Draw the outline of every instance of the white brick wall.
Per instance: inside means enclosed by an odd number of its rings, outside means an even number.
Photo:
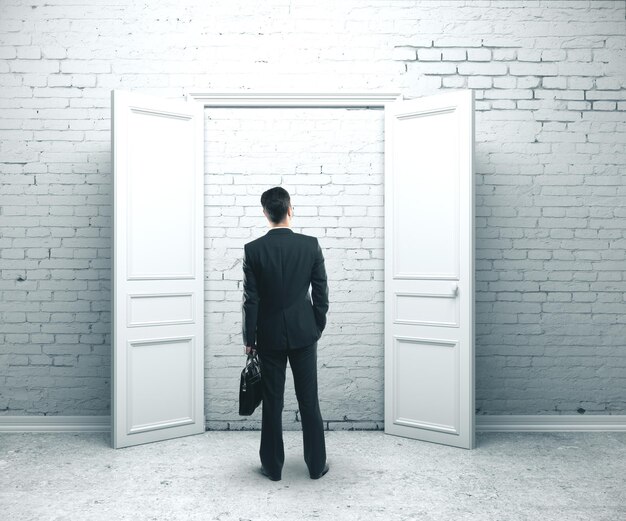
[[[238,1],[128,2],[124,0],[58,1],[3,0],[0,4],[0,246],[1,290],[0,414],[108,414],[109,407],[111,178],[110,173],[110,89],[123,88],[177,98],[192,90],[239,91],[399,92],[410,98],[449,88],[471,88],[476,91],[477,405],[479,413],[623,413],[626,409],[626,235],[626,190],[623,179],[626,156],[626,26],[624,1],[309,1],[271,1],[254,5]],[[237,246],[262,232],[263,220],[257,212],[259,189],[283,182],[293,193],[299,225],[319,236],[328,256],[336,302],[331,308],[331,327],[319,347],[322,406],[334,429],[349,426],[382,426],[380,170],[367,172],[373,183],[353,182],[363,175],[357,155],[345,155],[350,146],[373,146],[374,164],[380,166],[380,114],[373,111],[330,111],[331,119],[307,112],[296,126],[279,126],[275,114],[262,142],[250,111],[222,120],[224,111],[206,123],[219,135],[215,142],[207,133],[208,151],[253,146],[260,168],[224,154],[219,165],[207,160],[207,263],[216,267],[207,273],[207,330],[221,317],[230,333],[207,337],[207,415],[213,427],[242,425],[232,406],[240,348],[237,319],[240,266],[236,259]],[[302,171],[294,169],[288,158],[309,139]],[[295,138],[278,156],[273,148],[285,134]],[[286,419],[295,417],[295,402],[286,398]],[[239,129],[236,142],[228,138],[229,124]],[[364,311],[368,316],[367,329],[356,325]],[[325,153],[322,171],[309,170]],[[364,341],[367,357],[353,358]],[[348,362],[360,363],[357,370],[347,370]],[[340,133],[335,142],[328,131]]]

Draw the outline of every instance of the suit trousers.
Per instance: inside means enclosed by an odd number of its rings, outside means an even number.
[[[262,429],[259,455],[262,464],[272,477],[280,478],[285,457],[284,452],[282,425],[282,415],[284,404],[284,392],[287,358],[289,361],[294,380],[294,385],[301,418],[303,435],[304,459],[310,474],[315,476],[321,474],[326,462],[326,454],[323,422],[319,406],[317,378],[317,342],[305,347],[278,351],[267,350],[258,352],[261,364],[262,396]]]

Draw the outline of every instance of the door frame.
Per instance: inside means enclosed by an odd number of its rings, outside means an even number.
[[[185,96],[186,101],[192,101],[202,104],[204,108],[323,108],[374,108],[386,110],[388,104],[399,102],[409,99],[398,93],[300,93],[250,92],[218,93],[207,91],[190,91]],[[474,330],[475,316],[475,306],[472,306],[472,314],[470,327],[471,333],[471,347],[472,365],[475,364]],[[475,267],[475,234],[471,232],[472,241],[470,258],[471,262],[470,271],[473,280]],[[474,410],[470,411],[472,430],[470,434],[473,448],[475,432],[475,412]],[[472,188],[472,198],[470,205],[475,209],[475,190]],[[441,92],[465,91],[469,89],[446,89]],[[384,170],[389,166],[388,158],[384,157]],[[470,396],[474,404],[475,383]],[[437,91],[424,96],[438,94]],[[475,379],[475,368],[471,371]],[[473,178],[470,182],[472,186],[475,182]],[[472,159],[474,154],[472,149]]]
[[[212,107],[222,107],[243,108],[247,107],[270,108],[356,108],[385,108],[386,104],[404,99],[402,95],[397,93],[256,93],[252,92],[226,93],[200,92],[186,93],[186,100],[202,103],[205,108]]]

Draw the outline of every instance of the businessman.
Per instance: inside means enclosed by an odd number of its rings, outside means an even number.
[[[280,481],[284,459],[284,451],[282,427],[286,365],[288,359],[292,371],[303,431],[304,458],[311,479],[318,479],[328,472],[323,422],[319,406],[317,380],[317,343],[326,325],[326,315],[329,307],[327,279],[323,254],[317,238],[294,232],[291,228],[293,210],[288,192],[281,187],[273,187],[261,195],[261,204],[270,228],[264,236],[245,244],[243,264],[243,336],[245,353],[258,352],[261,365],[262,393],[262,428],[260,448],[261,472],[273,481]]]

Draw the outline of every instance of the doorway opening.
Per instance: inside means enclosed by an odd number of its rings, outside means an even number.
[[[230,375],[240,370],[241,354],[232,346],[241,344],[241,261],[244,244],[266,233],[268,227],[259,202],[262,192],[273,186],[283,186],[290,194],[295,211],[293,231],[318,237],[324,252],[332,303],[323,340],[319,344],[319,373],[320,406],[328,428],[383,429],[384,313],[384,208],[383,204],[384,138],[384,110],[379,107],[209,107],[204,111],[205,175],[205,286],[206,420],[209,428],[260,428],[260,417],[246,418],[238,416]],[[284,429],[300,429],[292,379],[288,378],[286,384],[284,415]]]

